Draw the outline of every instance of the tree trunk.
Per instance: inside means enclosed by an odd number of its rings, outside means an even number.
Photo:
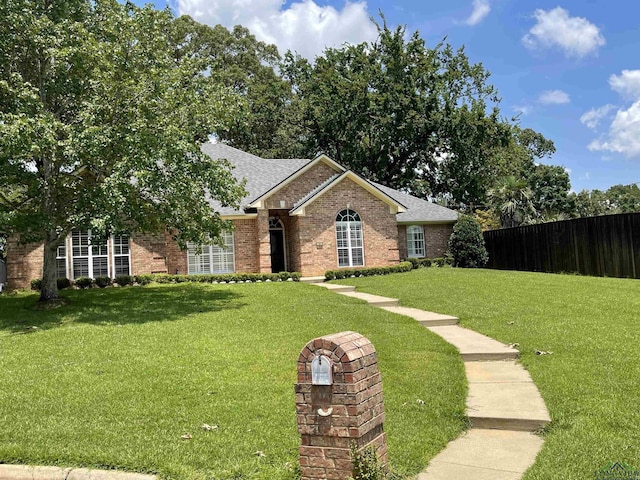
[[[58,297],[56,260],[57,254],[57,249],[59,242],[59,238],[55,231],[50,231],[47,236],[44,246],[44,253],[43,272],[41,289],[40,302],[45,302],[57,299]]]

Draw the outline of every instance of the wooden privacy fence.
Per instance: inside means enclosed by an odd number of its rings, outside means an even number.
[[[551,272],[576,272],[584,275],[640,278],[640,213],[630,213],[584,218],[483,232],[489,256],[488,267],[498,269]]]

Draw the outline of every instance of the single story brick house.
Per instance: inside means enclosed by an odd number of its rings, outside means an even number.
[[[323,275],[324,271],[343,268],[385,266],[392,265],[407,257],[435,257],[444,255],[457,212],[382,185],[368,181],[324,155],[312,159],[264,159],[223,144],[205,143],[201,149],[214,159],[224,158],[234,165],[234,177],[246,180],[247,194],[239,210],[222,207],[212,201],[211,206],[221,213],[222,218],[232,221],[234,228],[224,235],[225,248],[214,245],[204,247],[199,254],[191,244],[186,251],[181,251],[169,234],[148,234],[132,232],[128,235],[114,235],[105,240],[92,242],[91,230],[74,230],[58,249],[58,276],[69,278],[155,273],[187,274],[208,273],[300,271],[303,276]],[[42,277],[43,244],[20,245],[15,238],[8,238],[7,280],[9,289],[28,288],[31,279]]]

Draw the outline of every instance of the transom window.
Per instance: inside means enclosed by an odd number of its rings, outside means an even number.
[[[126,234],[120,234],[109,237],[101,237],[92,234],[91,230],[76,230],[72,231],[70,235],[62,244],[57,247],[56,260],[56,272],[58,278],[69,278],[76,279],[80,277],[87,277],[129,275],[131,270],[130,265],[130,237]],[[67,269],[67,252],[71,253],[71,271]]]
[[[408,257],[412,258],[425,257],[425,240],[423,227],[420,225],[413,225],[407,227],[407,243]]]
[[[336,241],[339,267],[364,266],[364,261],[362,223],[358,213],[350,209],[346,209],[337,214],[336,221]]]
[[[72,248],[72,266],[73,278],[86,277],[110,276],[108,254],[107,238],[101,238],[92,234],[91,230],[73,230],[71,234]]]
[[[233,232],[225,232],[222,236],[224,247],[216,245],[203,245],[200,253],[198,253],[195,243],[188,243],[187,247],[188,265],[188,274],[208,274],[231,273],[235,272],[234,241]]]

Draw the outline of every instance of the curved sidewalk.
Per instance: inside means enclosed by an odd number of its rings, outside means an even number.
[[[413,318],[427,328],[458,348],[464,362],[469,388],[467,403],[467,413],[472,428],[450,443],[432,460],[424,471],[418,475],[417,480],[448,480],[462,478],[471,478],[475,480],[518,480],[533,463],[544,441],[534,433],[551,421],[544,402],[527,371],[516,362],[520,352],[493,339],[457,325],[458,318],[417,309],[398,306],[399,300],[358,292],[351,286],[321,283],[314,283],[336,293],[363,300],[370,304],[391,312]]]
[[[103,470],[79,468],[66,468],[50,466],[36,466],[22,465],[0,464],[0,480],[156,480],[156,476],[144,474],[126,472],[114,470]]]

